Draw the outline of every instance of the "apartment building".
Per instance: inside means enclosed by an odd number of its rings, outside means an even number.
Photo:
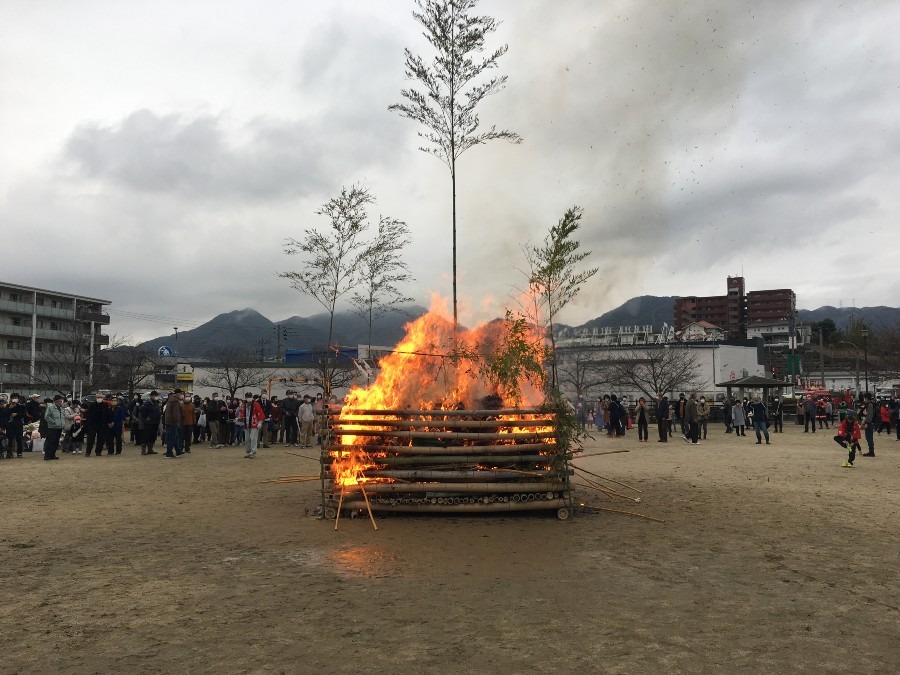
[[[67,293],[25,286],[0,281],[0,390],[7,391],[17,390],[28,393],[71,390],[74,382],[91,382],[95,364],[103,347],[109,344],[109,336],[102,332],[102,328],[110,323],[110,318],[103,308],[112,301]]]

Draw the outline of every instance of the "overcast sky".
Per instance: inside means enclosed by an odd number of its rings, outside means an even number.
[[[582,241],[601,271],[561,319],[580,324],[637,295],[724,295],[727,275],[745,275],[748,290],[791,287],[801,307],[900,304],[897,217],[900,212],[900,2],[815,0],[727,1],[483,0],[478,9],[503,21],[488,44],[510,46],[500,65],[509,85],[481,108],[482,125],[509,128],[525,138],[521,146],[497,142],[468,150],[458,165],[460,301],[467,321],[498,314],[521,277],[521,244],[539,239],[570,205],[584,206]],[[426,305],[431,292],[450,295],[450,181],[445,165],[418,150],[417,125],[386,110],[404,86],[403,47],[430,55],[406,0],[133,1],[3,0],[0,4],[0,280],[111,299],[112,333],[141,340],[197,325],[222,312],[251,306],[274,320],[321,311],[275,275],[299,264],[281,253],[284,240],[325,224],[313,212],[344,185],[362,183],[378,198],[372,215],[385,214],[408,221],[414,238],[407,257],[417,281],[408,291]],[[120,311],[157,318],[141,321]]]

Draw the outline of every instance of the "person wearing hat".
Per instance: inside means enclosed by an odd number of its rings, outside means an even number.
[[[849,448],[848,459],[842,465],[843,468],[852,468],[856,455],[857,450],[861,451],[860,443],[861,435],[861,429],[859,424],[856,420],[855,411],[848,410],[843,421],[839,424],[838,433],[833,439],[844,448]]]
[[[35,422],[39,422],[42,418],[43,411],[41,406],[40,395],[36,393],[30,396],[27,402],[25,402],[26,414],[26,419],[25,423],[28,424]]]
[[[139,415],[141,430],[141,435],[142,455],[150,455],[159,454],[153,448],[155,443],[161,418],[161,413],[158,401],[160,396],[156,390],[150,392],[150,398],[142,404]]]
[[[62,408],[63,398],[61,395],[56,395],[46,409],[44,415],[44,419],[47,425],[47,433],[44,448],[44,460],[46,461],[59,459],[56,454],[65,425],[65,415]]]

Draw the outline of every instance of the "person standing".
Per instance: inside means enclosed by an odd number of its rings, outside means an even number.
[[[184,452],[191,453],[191,445],[194,434],[194,429],[196,422],[196,409],[191,397],[185,396],[182,403],[183,421],[183,425],[182,436]]]
[[[864,400],[864,405],[863,409],[864,413],[863,423],[862,427],[864,431],[867,445],[867,452],[861,455],[865,457],[875,457],[875,451],[874,439],[876,420],[876,408],[872,393],[866,392]]]
[[[244,458],[255,459],[257,451],[259,436],[263,428],[265,414],[261,405],[253,396],[251,392],[246,392],[244,402],[239,408],[238,413],[243,421],[246,429],[245,450]]]
[[[756,397],[751,405],[753,413],[752,417],[754,430],[757,440],[756,444],[761,444],[761,434],[764,434],[766,444],[770,444],[770,438],[768,430],[768,423],[767,410],[765,405],[759,397]]]
[[[659,435],[658,442],[667,442],[669,433],[669,402],[668,397],[664,395],[657,405],[656,410],[656,415],[658,434]]]
[[[807,395],[802,405],[804,417],[804,433],[808,433],[811,426],[812,428],[812,433],[816,433],[816,420],[817,406],[811,395]]]
[[[725,433],[729,434],[732,433],[732,410],[734,403],[734,398],[729,396],[723,403],[723,408],[724,422],[726,430]]]
[[[687,439],[685,421],[687,401],[684,393],[681,393],[678,400],[675,405],[675,422],[679,428],[683,439]]]
[[[732,418],[732,426],[736,436],[746,436],[745,432],[746,420],[743,405],[736,401],[734,401],[731,408]]]
[[[648,442],[649,420],[649,412],[645,397],[639,397],[635,407],[634,416],[638,430],[639,442]]]
[[[699,416],[697,402],[697,397],[696,393],[692,392],[686,402],[684,408],[684,422],[686,426],[687,435],[685,436],[685,440],[695,445],[699,444]]]
[[[90,457],[96,446],[96,456],[100,456],[104,445],[108,427],[108,407],[105,403],[102,394],[97,394],[94,401],[88,405],[85,414],[84,425],[86,440],[85,456]]]
[[[209,428],[210,446],[216,448],[220,448],[224,446],[220,443],[220,432],[219,428],[220,412],[218,394],[213,393],[207,405],[207,423]]]
[[[163,414],[166,436],[166,449],[165,458],[173,458],[178,457],[184,454],[181,435],[183,428],[183,411],[182,407],[183,395],[178,388],[173,393],[169,394]]]
[[[780,395],[773,399],[773,403],[771,407],[770,414],[773,424],[773,433],[783,433],[783,401]]]
[[[110,402],[110,407],[113,425],[111,429],[109,441],[109,450],[108,454],[112,455],[114,450],[116,455],[122,454],[123,443],[124,425],[127,412],[126,412],[124,399],[119,399],[113,398]]]
[[[289,391],[287,397],[282,404],[282,420],[285,433],[285,441],[289,448],[298,445],[298,418],[301,402],[297,397],[296,391]]]
[[[299,407],[298,412],[300,425],[301,447],[307,448],[311,447],[311,443],[313,430],[313,423],[315,419],[315,410],[308,395],[304,397],[303,403]]]
[[[697,406],[699,421],[699,426],[702,437],[702,440],[707,440],[708,424],[711,412],[710,407],[705,398],[700,396]]]
[[[12,458],[12,453],[15,448],[17,458],[23,457],[24,444],[23,439],[24,427],[27,415],[26,407],[22,402],[19,394],[13,393],[10,398],[10,402],[8,407],[9,415],[7,426],[7,438],[8,442],[6,456],[8,458]]]
[[[150,392],[150,397],[141,405],[140,415],[142,430],[141,444],[142,444],[141,455],[153,455],[158,453],[153,449],[157,435],[161,417],[160,409],[158,401],[159,394],[155,390]]]
[[[44,461],[59,459],[56,454],[65,425],[66,420],[64,412],[62,408],[63,398],[61,395],[56,395],[50,405],[48,405],[44,413],[44,417],[47,427],[47,434],[44,446]]]

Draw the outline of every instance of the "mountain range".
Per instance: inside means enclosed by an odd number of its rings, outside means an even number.
[[[161,346],[173,347],[181,357],[204,357],[222,347],[235,348],[269,358],[288,349],[318,349],[327,342],[329,316],[325,313],[304,317],[294,316],[276,323],[251,308],[221,314],[194,329],[158,337],[143,343],[138,347],[155,351]],[[654,296],[646,295],[629,299],[618,307],[574,328],[616,327],[622,325],[653,325],[656,331],[664,324],[674,325],[674,296]],[[874,329],[900,327],[900,308],[889,307],[839,308],[826,306],[813,310],[798,310],[799,322],[812,323],[831,318],[839,329],[846,329],[851,319],[861,320]],[[388,313],[378,319],[373,327],[372,345],[393,346],[403,337],[405,324],[426,312],[425,308],[415,305]],[[351,346],[368,343],[368,326],[362,318],[352,312],[337,312],[334,318],[333,344]],[[275,347],[277,333],[283,336],[281,350]]]

